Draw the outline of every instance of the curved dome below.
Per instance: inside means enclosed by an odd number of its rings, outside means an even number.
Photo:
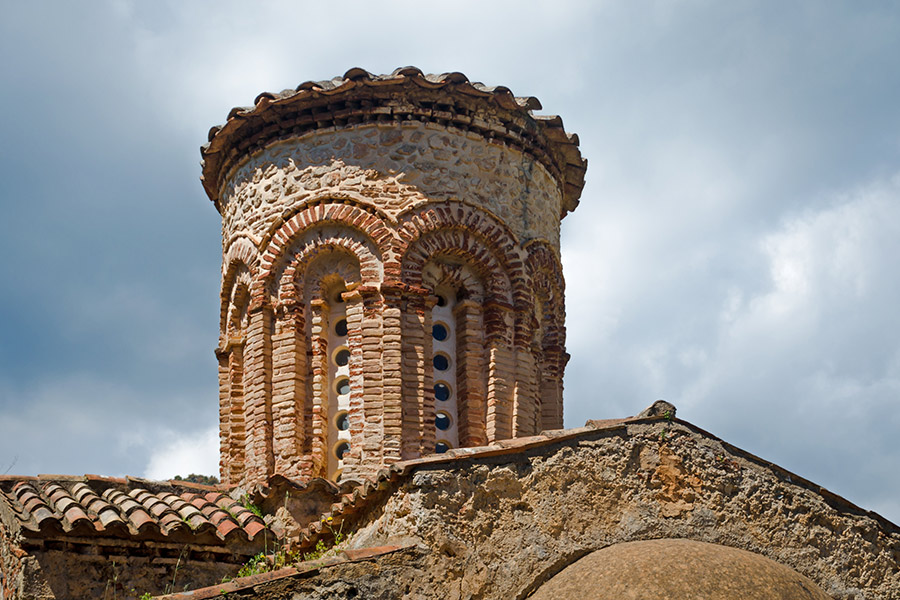
[[[534,600],[570,598],[580,600],[635,600],[639,599],[668,600],[690,599],[695,600],[833,600],[811,580],[788,567],[755,553],[719,545],[683,539],[660,539],[617,544],[594,552],[578,560],[547,581],[530,597]]]

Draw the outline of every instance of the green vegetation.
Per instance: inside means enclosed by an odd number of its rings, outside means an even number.
[[[215,485],[219,483],[219,479],[217,477],[192,473],[184,477],[177,475],[172,479],[175,481],[181,481],[209,485]]]
[[[270,570],[266,556],[264,552],[261,552],[254,556],[246,563],[241,567],[236,576],[237,578],[245,577],[269,571]]]
[[[297,552],[287,550],[283,547],[276,548],[271,556],[264,552],[255,555],[242,566],[236,575],[237,578],[245,577],[273,571],[281,568],[295,565],[301,562],[319,559],[338,548],[348,538],[342,533],[343,523],[336,529],[332,526],[333,520],[332,517],[322,520],[333,536],[329,543],[322,539],[318,540],[314,549],[301,555]],[[228,577],[222,582],[231,581]],[[252,510],[249,505],[247,510]]]
[[[247,495],[243,495],[241,502],[244,507],[262,520],[264,517],[261,508],[253,503]]]

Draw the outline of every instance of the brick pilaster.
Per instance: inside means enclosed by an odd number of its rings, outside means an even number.
[[[364,379],[362,393],[364,418],[361,444],[359,442],[361,466],[367,466],[370,473],[381,465],[381,447],[383,432],[384,400],[383,396],[384,378],[383,361],[387,359],[384,355],[384,327],[382,318],[384,306],[380,290],[371,286],[359,286],[362,302],[361,344]]]
[[[482,305],[471,300],[462,300],[454,306],[454,318],[456,322],[457,356],[457,395],[459,419],[458,428],[460,446],[475,446],[484,445],[489,440],[486,425],[486,405],[487,391],[485,383],[486,369]]]
[[[519,349],[515,351],[515,364],[516,370],[515,385],[513,393],[513,438],[538,434],[538,423],[540,411],[537,386],[537,364],[533,353],[530,349]]]
[[[354,289],[343,293],[342,297],[346,305],[346,318],[348,325],[348,332],[347,343],[350,351],[349,374],[351,391],[350,406],[348,413],[350,422],[351,450],[344,455],[344,463],[343,474],[345,478],[359,474],[359,469],[365,421],[364,391],[365,379],[363,352],[363,319],[364,311],[363,298],[358,289]]]
[[[302,475],[302,466],[300,462],[306,433],[305,431],[307,358],[305,334],[305,321],[301,307],[291,305],[278,324],[273,340],[272,406],[274,423],[273,433],[274,471],[289,477],[296,477]]]
[[[403,354],[402,323],[405,317],[403,309],[405,304],[403,285],[395,281],[383,283],[381,287],[383,298],[383,343],[382,366],[383,379],[382,398],[382,441],[381,445],[382,465],[398,461],[401,457],[401,452],[403,433],[403,373],[405,369],[403,362]]]
[[[216,349],[215,353],[218,365],[219,397],[219,478],[224,483],[230,483],[229,461],[230,445],[230,398],[229,351]]]
[[[516,377],[516,357],[512,345],[512,335],[514,324],[514,312],[510,306],[496,302],[490,302],[485,305],[485,329],[487,333],[486,345],[488,356],[486,419],[486,430],[488,441],[513,438],[513,399]]]
[[[245,401],[247,442],[245,475],[241,480],[248,481],[262,481],[273,473],[271,387],[272,375],[272,351],[271,338],[273,319],[272,310],[267,305],[251,308],[246,340],[245,363]]]
[[[402,329],[403,333],[402,354],[402,378],[403,382],[401,410],[396,424],[402,428],[402,440],[399,457],[403,459],[415,458],[432,451],[434,446],[434,429],[430,426],[428,415],[434,415],[434,399],[432,371],[429,359],[432,355],[430,309],[436,300],[423,288],[406,287],[404,293]]]

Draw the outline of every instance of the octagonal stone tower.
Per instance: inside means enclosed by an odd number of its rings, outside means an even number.
[[[255,483],[276,473],[295,478],[360,478],[393,462],[461,446],[475,446],[562,426],[562,380],[565,363],[564,284],[559,257],[560,219],[577,206],[586,168],[576,136],[565,133],[560,117],[534,115],[538,100],[516,97],[506,88],[473,83],[460,73],[426,75],[411,66],[380,77],[356,68],[330,81],[303,83],[294,90],[259,95],[253,107],[232,109],[225,124],[213,128],[203,149],[203,185],[222,217],[223,252],[219,349],[221,474],[224,483]]]

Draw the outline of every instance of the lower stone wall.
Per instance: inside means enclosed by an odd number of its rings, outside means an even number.
[[[0,520],[0,600],[10,598],[16,598],[20,596],[20,591],[25,587],[25,581],[28,571],[28,560],[27,553],[21,548],[18,537]]]
[[[744,549],[766,556],[809,577],[837,600],[900,598],[900,528],[768,463],[732,447],[683,422],[660,419],[583,432],[574,438],[509,454],[459,460],[442,465],[419,465],[380,506],[367,510],[349,544],[355,548],[388,544],[418,544],[431,550],[421,568],[428,572],[437,586],[427,598],[523,598],[570,563],[592,551],[620,542],[662,538],[687,538]]]
[[[25,598],[38,600],[115,599],[136,599],[146,592],[155,595],[177,591],[193,590],[221,582],[224,577],[234,577],[241,565],[248,560],[248,556],[216,553],[207,548],[170,544],[140,544],[115,540],[95,540],[90,544],[43,540],[31,547],[28,541],[20,548],[23,553],[22,568],[14,586],[2,598]]]

